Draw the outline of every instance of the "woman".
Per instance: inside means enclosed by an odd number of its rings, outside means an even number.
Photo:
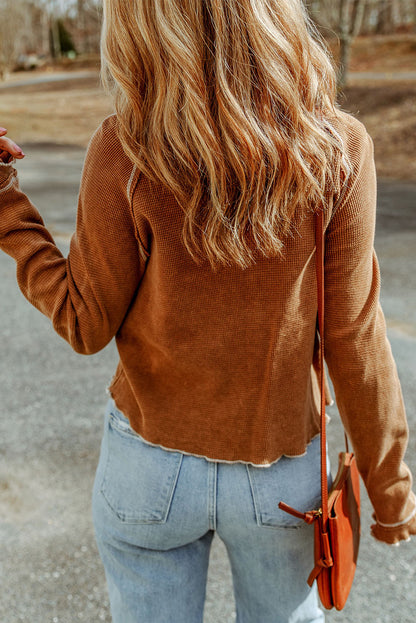
[[[380,275],[373,246],[376,200],[376,183],[372,141],[362,124],[335,106],[335,73],[299,0],[105,0],[102,45],[104,77],[115,98],[116,114],[104,120],[90,141],[82,175],[76,229],[67,259],[62,256],[30,200],[19,190],[13,159],[25,156],[2,129],[0,141],[0,247],[16,259],[18,284],[28,300],[51,319],[55,329],[80,354],[99,352],[115,335],[120,361],[110,386],[100,458],[93,493],[94,525],[108,583],[114,623],[202,622],[209,548],[215,530],[226,545],[232,568],[238,622],[323,622],[315,590],[306,586],[313,556],[313,529],[278,509],[279,499],[298,509],[313,509],[319,500],[319,393],[313,367],[317,308],[316,297],[314,211],[325,210],[326,359],[344,425],[375,512],[372,534],[384,543],[398,543],[416,532],[415,502],[410,471],[403,461],[408,432],[401,390],[379,302]]]

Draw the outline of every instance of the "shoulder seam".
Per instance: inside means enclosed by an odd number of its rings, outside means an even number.
[[[133,164],[132,170],[127,184],[127,195],[130,211],[131,217],[133,221],[135,232],[136,238],[139,244],[139,247],[142,258],[145,262],[150,257],[150,253],[147,249],[142,240],[139,233],[133,209],[133,198],[135,190],[137,186],[138,181],[140,177],[140,171],[137,175],[138,168],[136,164]]]
[[[127,188],[127,194],[130,204],[132,201],[132,195],[133,193],[131,191],[133,182],[137,169],[137,165],[134,164],[132,170],[130,177],[128,181]]]
[[[356,175],[358,171],[356,171],[354,165],[352,165],[352,169],[346,179],[343,180],[340,192],[338,197],[333,207],[332,216],[336,213],[343,204],[346,199],[346,196],[352,188],[354,184]],[[371,147],[372,153],[372,157],[374,157],[374,145],[372,139],[365,126],[362,122],[354,117],[352,117],[357,123],[357,128],[359,128],[362,134],[363,142],[369,142]],[[359,135],[355,132],[355,136]]]

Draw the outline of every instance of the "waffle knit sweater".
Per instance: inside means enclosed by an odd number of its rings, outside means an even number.
[[[0,166],[0,248],[16,259],[18,285],[28,301],[50,318],[56,331],[79,353],[92,354],[104,348],[115,335],[120,361],[109,388],[118,408],[129,418],[132,428],[148,442],[219,461],[239,461],[265,466],[283,455],[294,456],[304,454],[308,444],[319,432],[319,388],[313,366],[317,310],[314,221],[312,213],[305,216],[296,235],[286,237],[284,257],[266,258],[258,254],[256,264],[248,268],[222,267],[214,272],[207,261],[197,266],[182,243],[183,211],[169,190],[146,179],[126,156],[118,138],[116,117],[112,114],[94,133],[87,150],[80,188],[76,230],[71,239],[68,258],[63,257],[35,207],[20,189],[14,163]],[[339,186],[325,215],[326,241],[325,267],[326,359],[343,423],[355,450],[357,462],[379,522],[402,526],[386,528],[396,534],[407,530],[415,508],[411,474],[403,459],[409,436],[400,384],[379,302],[380,274],[374,247],[376,187],[373,144],[364,126],[350,115],[340,112],[336,121],[354,167],[347,188]]]

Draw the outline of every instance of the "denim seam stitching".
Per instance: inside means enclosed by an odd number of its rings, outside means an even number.
[[[217,466],[215,462],[208,464],[208,521],[210,530],[215,530],[216,528],[215,513],[216,515],[216,478]]]
[[[258,526],[262,526],[261,518],[261,514],[258,507],[255,492],[258,493],[257,492],[254,480],[252,478],[249,467],[247,464],[246,468],[250,485],[251,492],[253,501],[254,511],[255,509],[256,522]]]
[[[180,455],[179,463],[178,464],[176,468],[176,471],[175,476],[171,485],[170,484],[171,490],[171,491],[166,509],[165,515],[164,518],[164,523],[166,523],[171,507],[178,480],[181,467],[183,459],[183,455]]]

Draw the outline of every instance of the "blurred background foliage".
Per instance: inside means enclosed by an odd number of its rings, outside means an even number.
[[[350,64],[352,43],[358,35],[407,35],[416,33],[416,0],[305,0],[306,5],[320,32],[336,50],[336,55],[339,66],[339,80],[340,86],[344,86]],[[338,47],[334,45],[334,39],[338,43]]]
[[[67,59],[73,60],[77,57],[86,57],[99,54],[99,44],[102,14],[102,4],[100,0],[0,0],[0,79],[12,71],[35,68]]]
[[[72,61],[85,61],[98,62],[100,33],[102,14],[102,2],[98,0],[0,0],[0,79],[5,77],[8,73],[21,69],[33,69],[43,65],[62,63],[68,59]],[[416,34],[416,0],[304,0],[310,14],[333,51],[340,68],[339,79],[341,87],[345,82],[350,61],[352,41],[359,35]]]

